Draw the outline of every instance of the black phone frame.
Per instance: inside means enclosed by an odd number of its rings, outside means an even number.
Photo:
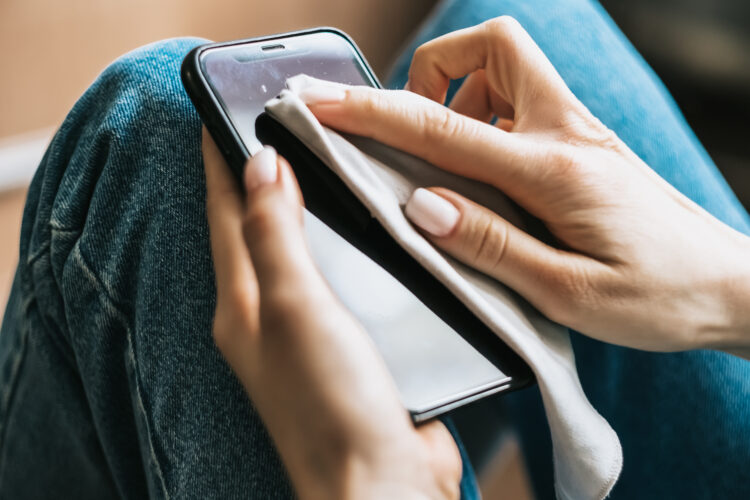
[[[290,162],[297,178],[308,209],[347,241],[370,257],[411,291],[423,303],[508,376],[509,380],[458,398],[422,412],[410,411],[413,421],[420,422],[429,419],[455,408],[496,393],[504,393],[534,384],[534,376],[527,364],[485,325],[436,278],[426,270],[394,240],[337,175],[333,172],[297,138],[266,113],[261,113],[256,122],[256,135],[261,143],[271,145]],[[371,79],[378,87],[383,88],[371,68],[352,39],[343,32],[334,28],[324,27],[275,35],[228,42],[207,44],[194,48],[184,59],[181,70],[183,85],[207,128],[237,179],[241,180],[242,170],[250,154],[231,122],[220,99],[215,95],[203,73],[200,58],[205,50],[268,41],[326,31],[342,36],[351,44]]]

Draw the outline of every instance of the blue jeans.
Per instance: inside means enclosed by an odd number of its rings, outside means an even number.
[[[200,40],[182,39],[157,43],[128,54],[111,65],[77,103],[53,140],[30,187],[23,223],[19,265],[0,335],[0,498],[100,498],[104,497],[287,498],[293,496],[284,469],[252,405],[214,346],[210,334],[215,295],[205,216],[199,121],[177,76],[181,59]],[[596,408],[610,420],[624,442],[625,470],[613,494],[618,497],[740,497],[750,484],[750,364],[713,351],[660,355],[619,348],[575,336],[574,343],[584,387]],[[584,0],[535,0],[526,4],[472,0],[445,1],[419,34],[417,42],[502,14],[515,15],[538,42],[578,97],[662,176],[726,223],[749,233],[750,220],[678,112],[667,92],[597,4]],[[519,417],[525,450],[540,499],[552,497],[551,450],[537,390],[531,389],[503,399]],[[392,85],[402,85],[412,46],[396,66]],[[462,489],[465,499],[477,496],[468,463]]]

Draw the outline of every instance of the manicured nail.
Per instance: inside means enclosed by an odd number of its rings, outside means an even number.
[[[277,154],[274,148],[267,146],[248,161],[245,168],[244,177],[247,192],[253,190],[264,184],[269,184],[275,182],[278,174],[277,159]]]
[[[344,90],[333,86],[318,85],[316,84],[303,89],[298,93],[298,97],[307,105],[329,104],[334,104],[343,101],[346,95]]]
[[[407,203],[405,209],[406,216],[415,224],[425,231],[435,236],[442,237],[446,236],[451,233],[459,220],[460,214],[458,210],[452,203],[429,190],[423,188],[419,188],[413,192]]]
[[[345,89],[336,84],[309,77],[306,75],[297,75],[288,79],[286,83],[288,88],[297,95],[306,105],[327,104],[333,104],[341,101],[346,97],[346,93]]]

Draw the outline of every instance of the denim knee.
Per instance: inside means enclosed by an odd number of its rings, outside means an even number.
[[[185,109],[184,91],[179,76],[179,69],[185,55],[195,46],[206,41],[194,38],[178,38],[156,42],[136,49],[120,57],[105,69],[94,84],[93,88],[101,87],[103,92],[117,94],[119,103],[127,110],[135,110],[139,108],[147,114],[158,118],[168,114],[183,114],[192,109]]]
[[[167,244],[165,238],[174,237],[175,226],[201,239],[205,228],[202,206],[205,191],[200,148],[200,120],[181,84],[179,71],[183,56],[204,40],[183,38],[161,41],[137,49],[121,57],[106,68],[74,106],[55,136],[35,178],[31,191],[40,195],[39,206],[49,209],[37,210],[30,252],[49,247],[52,274],[63,277],[71,265],[88,265],[86,272],[97,278],[106,294],[117,303],[126,301],[136,288],[139,277],[134,271],[145,257],[144,252],[158,252],[157,247]],[[177,214],[171,209],[185,200],[190,200],[180,221],[176,220]],[[49,275],[49,270],[45,267],[39,274]],[[70,258],[74,250],[78,260]]]

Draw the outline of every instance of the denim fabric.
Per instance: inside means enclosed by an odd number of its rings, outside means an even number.
[[[215,298],[204,205],[205,191],[200,148],[200,122],[179,80],[180,58],[200,40],[176,40],[155,44],[126,55],[107,68],[73,108],[53,140],[32,183],[23,219],[19,269],[0,337],[2,370],[0,498],[145,498],[229,498],[245,496],[289,498],[292,491],[259,417],[212,343],[211,327]]]
[[[266,432],[245,393],[214,346],[211,333],[215,295],[204,202],[205,189],[200,147],[200,121],[180,82],[179,69],[183,56],[202,40],[182,39],[157,43],[132,52],[109,66],[73,108],[51,143],[30,188],[23,223],[19,265],[0,338],[0,498],[16,499],[63,498],[289,498],[293,496],[287,477]],[[464,459],[463,498],[477,498],[472,466]]]
[[[620,436],[624,454],[624,470],[611,498],[750,498],[750,362],[718,352],[700,351],[676,354],[649,353],[608,345],[573,333],[573,342],[582,384],[593,405],[607,418]],[[432,38],[501,15],[511,15],[519,21],[542,48],[576,96],[662,177],[718,218],[745,234],[750,234],[750,218],[688,126],[669,93],[598,3],[587,0],[534,0],[530,1],[450,0],[442,4],[395,65],[389,87],[400,87],[405,83],[409,61],[416,46]],[[520,428],[525,451],[538,498],[553,498],[551,446],[538,391],[533,388],[504,398]]]
[[[181,39],[157,43],[124,56],[107,69],[74,107],[50,146],[29,191],[22,231],[19,266],[0,335],[0,498],[184,497],[189,498],[291,498],[288,480],[259,418],[214,346],[209,332],[215,299],[204,207],[205,189],[201,161],[199,121],[179,82],[178,71],[182,56],[200,40]],[[619,432],[625,451],[625,469],[615,497],[737,497],[748,484],[750,364],[719,353],[703,352],[669,355],[641,353],[575,337],[583,385],[593,402]],[[666,91],[597,5],[584,0],[532,1],[525,4],[476,0],[446,1],[422,31],[419,41],[502,14],[513,14],[531,32],[577,95],[661,175],[727,223],[748,232],[749,219],[685,123]],[[551,450],[537,392],[528,390],[506,399],[518,413],[535,483],[541,498],[551,497]],[[394,82],[403,84],[409,49],[395,71]],[[465,471],[464,495],[474,497],[470,470]]]

